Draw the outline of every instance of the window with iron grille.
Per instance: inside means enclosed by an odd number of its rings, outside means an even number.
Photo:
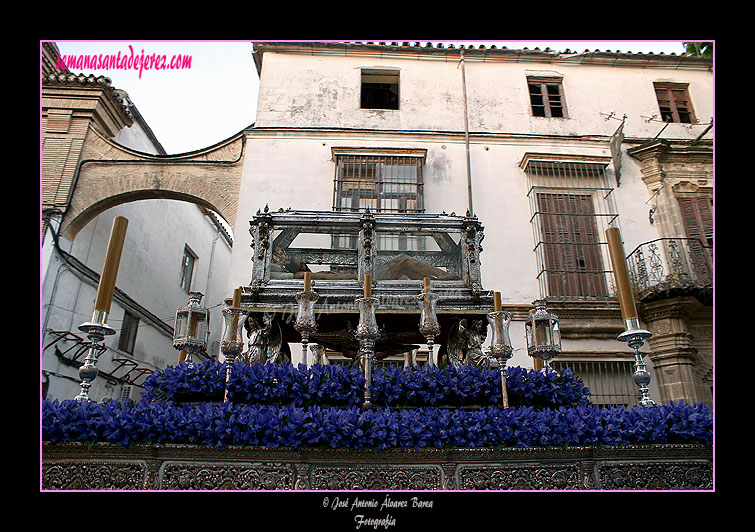
[[[363,212],[368,208],[373,212],[423,213],[422,158],[417,156],[365,155],[338,155],[336,168],[334,210],[348,212]]]
[[[527,78],[532,112],[534,116],[562,118],[566,117],[566,112],[562,85],[560,79],[546,78]]]
[[[691,104],[688,91],[687,86],[659,84],[654,85],[662,120],[666,122],[689,123],[695,123],[696,119]]]
[[[424,157],[417,155],[396,155],[336,154],[336,170],[334,196],[334,210],[344,212],[363,212],[367,209],[374,213],[423,213],[423,186],[422,173]],[[424,239],[402,234],[400,235],[380,235],[378,245],[382,249],[405,250],[424,250]],[[353,235],[347,236],[334,236],[334,247],[341,249],[355,249],[357,237]]]
[[[590,389],[590,403],[605,406],[621,406],[629,408],[636,406],[641,398],[639,391],[632,378],[634,370],[633,362],[629,360],[609,360],[595,361],[591,360],[573,361],[554,360],[550,362],[550,366],[559,372],[568,367],[580,378],[586,387]]]
[[[611,270],[605,266],[610,265],[604,231],[618,217],[613,199],[613,189],[610,185],[605,170],[607,162],[556,160],[547,157],[540,160],[527,154],[524,168],[528,176],[531,213],[539,282],[541,296],[561,300],[606,299],[610,298]]]

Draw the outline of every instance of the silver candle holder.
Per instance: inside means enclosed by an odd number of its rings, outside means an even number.
[[[243,346],[243,337],[242,333],[247,312],[237,307],[230,307],[222,310],[224,322],[224,334],[220,344],[221,351],[225,358],[226,368],[224,402],[228,401],[228,383],[230,379],[232,368],[237,356],[241,353]]]
[[[420,319],[419,330],[422,335],[425,336],[428,348],[428,364],[430,367],[434,366],[433,355],[434,338],[440,334],[441,330],[436,313],[436,305],[439,298],[437,294],[427,291],[417,295],[417,299],[420,310]]]
[[[97,357],[108,348],[104,345],[104,338],[117,332],[106,323],[107,317],[107,312],[95,309],[93,313],[91,321],[84,323],[79,326],[79,330],[87,334],[90,341],[88,352],[83,363],[79,368],[79,376],[81,379],[80,392],[74,399],[78,401],[90,401],[89,390],[93,382],[98,375],[98,370],[96,366]]]
[[[376,309],[378,302],[378,298],[369,296],[358,298],[354,301],[360,313],[360,320],[356,330],[356,336],[360,344],[360,359],[363,363],[365,379],[365,387],[363,408],[367,409],[371,408],[372,365],[375,355],[375,345],[376,341],[380,336],[380,332],[376,320]]]
[[[487,314],[487,319],[492,331],[492,337],[489,351],[489,355],[495,358],[498,362],[501,379],[502,395],[502,401],[505,408],[509,408],[505,374],[505,368],[507,361],[513,355],[513,349],[509,334],[509,328],[512,315],[509,311],[493,311]]]
[[[619,229],[615,226],[606,228],[605,233],[614,275],[622,317],[624,321],[625,331],[617,336],[617,340],[627,343],[629,347],[633,349],[635,358],[633,380],[639,388],[641,395],[640,406],[654,406],[655,404],[649,397],[649,384],[651,377],[645,365],[639,348],[644,345],[644,341],[652,336],[650,332],[640,328],[637,310],[628,271],[626,259]]]
[[[310,335],[316,331],[317,327],[314,311],[314,305],[320,296],[315,292],[310,290],[305,290],[294,295],[298,303],[298,309],[297,318],[294,324],[294,328],[301,334],[302,342],[303,363],[307,366],[307,347]]]
[[[626,330],[622,333],[618,335],[617,340],[628,343],[626,344],[634,350],[635,361],[634,366],[633,380],[640,390],[641,398],[638,404],[644,407],[651,407],[657,405],[649,396],[649,384],[651,379],[651,375],[647,370],[640,349],[644,345],[644,341],[653,335],[648,331],[640,328],[638,318],[628,318],[625,323]]]

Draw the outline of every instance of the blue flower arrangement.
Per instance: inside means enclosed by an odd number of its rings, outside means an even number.
[[[199,403],[178,405],[162,401],[131,403],[115,401],[104,403],[43,400],[42,427],[43,440],[53,443],[76,441],[94,441],[115,443],[125,448],[138,443],[184,443],[216,446],[221,449],[230,446],[248,446],[302,448],[400,449],[559,446],[629,445],[647,443],[701,443],[712,446],[712,410],[705,404],[672,403],[649,408],[605,408],[592,405],[551,409],[538,409],[529,406],[508,408],[490,407],[469,410],[426,407],[411,409],[378,408],[367,410],[354,406],[344,408],[311,406],[243,405],[231,403]]]
[[[281,404],[343,406],[357,406],[362,404],[365,380],[363,373],[354,367],[335,365],[294,366],[290,364],[248,364],[233,364],[228,386],[229,401],[240,404]],[[378,369],[373,372],[372,390],[372,402],[377,405],[391,407],[447,406],[451,407],[497,405],[501,403],[501,384],[499,370],[464,366],[459,368],[415,367],[404,368],[392,367]],[[569,368],[560,373],[529,370],[518,367],[506,368],[507,390],[511,406],[532,406],[540,408],[556,408],[562,406],[585,406],[589,404],[589,390]],[[184,362],[153,374],[146,380],[144,397],[150,400],[161,400],[181,402],[222,400],[227,365],[210,361],[190,366]]]
[[[222,447],[237,446],[312,448],[392,449],[623,445],[650,443],[700,443],[712,447],[713,411],[702,403],[691,405],[680,402],[648,408],[601,407],[589,404],[589,391],[571,371],[545,373],[516,367],[506,368],[510,408],[502,409],[499,371],[474,368],[390,368],[374,371],[372,388],[374,409],[361,409],[365,382],[363,374],[355,368],[339,366],[275,364],[233,365],[228,385],[229,402],[223,402],[226,365],[215,362],[189,365],[184,363],[155,372],[147,379],[141,402],[42,401],[42,439],[51,443],[78,441],[115,443],[125,448],[135,444],[184,443]]]

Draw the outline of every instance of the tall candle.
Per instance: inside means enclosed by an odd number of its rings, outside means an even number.
[[[543,363],[541,359],[534,357],[533,358],[533,367],[535,370],[539,370],[543,368]],[[529,314],[530,318],[536,311],[535,309],[530,309],[528,314]],[[537,335],[534,329],[532,332],[533,335]]]
[[[114,218],[103,267],[98,286],[94,309],[109,313],[111,306],[116,279],[125,239],[125,235],[128,224],[128,220],[121,216]]]
[[[423,291],[426,293],[430,292],[430,278],[428,277],[424,277],[423,280]]]
[[[236,337],[238,325],[238,321],[239,317],[235,312],[231,316],[231,340],[236,342]],[[232,308],[239,308],[241,299],[241,287],[237,287],[234,291],[232,306]]]
[[[637,318],[638,316],[629,280],[625,257],[620,234],[618,228],[614,227],[609,227],[605,232],[607,239],[609,249],[610,257],[613,267],[614,278],[617,286],[618,294],[622,317],[625,321],[631,318]]]
[[[372,293],[371,278],[371,274],[365,274],[364,281],[364,297],[371,297]]]
[[[307,292],[311,290],[311,272],[306,271],[308,272],[304,272],[304,291]]]
[[[501,299],[501,293],[499,292],[494,292],[494,312],[498,312],[502,310]]]

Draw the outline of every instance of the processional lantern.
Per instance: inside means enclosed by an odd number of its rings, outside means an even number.
[[[174,348],[186,354],[186,360],[189,365],[193,365],[193,355],[205,351],[208,343],[210,315],[208,309],[201,305],[201,300],[204,295],[200,292],[189,292],[189,302],[184,306],[177,309],[175,321],[173,344]]]
[[[533,302],[536,310],[525,319],[525,330],[527,346],[529,356],[537,358],[543,361],[543,372],[550,371],[549,362],[562,352],[561,339],[558,317],[546,311],[546,301],[541,299]]]

